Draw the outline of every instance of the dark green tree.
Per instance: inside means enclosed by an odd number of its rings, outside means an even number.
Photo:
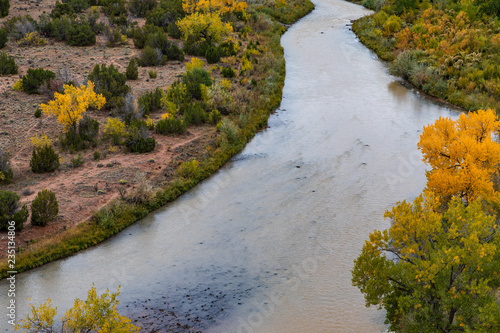
[[[38,226],[46,226],[48,222],[54,220],[57,215],[59,211],[58,203],[54,192],[45,189],[37,193],[36,197],[31,205],[31,224]]]

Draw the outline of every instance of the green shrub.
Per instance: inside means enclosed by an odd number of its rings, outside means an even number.
[[[128,4],[128,9],[131,14],[137,17],[146,17],[147,14],[156,7],[158,3],[157,2],[156,0],[130,0]]]
[[[10,184],[13,178],[13,172],[10,164],[10,160],[9,155],[0,148],[0,184]]]
[[[200,162],[195,159],[192,160],[187,162],[183,162],[177,169],[177,174],[184,178],[197,177],[199,173],[199,163]]]
[[[411,10],[416,8],[418,1],[419,0],[396,0],[394,4],[394,10],[396,14],[396,15],[400,15]]]
[[[106,46],[110,47],[114,47],[118,45],[128,45],[128,43],[127,36],[123,33],[122,28],[118,27],[116,27],[110,28],[110,27],[106,25],[103,31],[103,34],[106,41]]]
[[[100,65],[102,66],[96,65],[93,70],[88,76],[89,80],[95,83],[96,87],[96,93],[102,94],[106,99],[106,103],[105,107],[109,108],[114,107],[122,103],[125,96],[130,90],[130,87],[126,83],[126,76],[119,72],[112,64],[107,68],[105,64]]]
[[[73,24],[70,18],[66,16],[64,16],[52,20],[43,14],[40,17],[40,32],[44,35],[48,37],[53,37],[61,41],[66,41],[68,38],[68,31],[72,28]]]
[[[167,34],[171,37],[176,39],[180,39],[182,35],[182,34],[175,21],[168,23],[167,32]]]
[[[51,79],[55,79],[55,73],[49,70],[44,70],[43,68],[33,69],[29,68],[27,74],[22,77],[22,82],[23,90],[29,94],[33,94],[37,93],[40,86],[45,83],[49,83]]]
[[[147,17],[146,24],[154,25],[168,30],[171,24],[176,22],[178,19],[183,18],[186,14],[183,9],[182,4],[182,0],[161,0],[158,6],[148,13]],[[179,38],[177,37],[171,36],[174,38]]]
[[[399,54],[396,58],[389,66],[389,73],[392,75],[399,76],[407,80],[411,77],[412,74],[418,63],[418,59],[421,51],[406,51]]]
[[[10,3],[9,0],[0,0],[0,17],[3,17],[8,16],[10,7]]]
[[[166,100],[171,102],[178,106],[188,103],[191,101],[191,97],[188,91],[187,90],[186,85],[181,82],[177,81],[172,84],[167,92],[166,99]]]
[[[5,47],[6,44],[8,40],[8,34],[6,29],[2,28],[0,28],[0,49],[4,47]],[[1,65],[1,60],[0,63]]]
[[[9,191],[0,190],[0,231],[7,231],[9,226],[9,222],[14,221],[15,230],[19,231],[23,229],[23,224],[27,219],[29,213],[25,204],[20,210],[19,207],[19,195],[13,192]]]
[[[150,113],[155,111],[161,109],[162,105],[161,101],[163,96],[165,95],[165,91],[159,88],[156,88],[155,91],[151,91],[147,92],[140,97],[139,99],[139,103],[143,109],[144,111],[144,115],[149,115]]]
[[[163,119],[159,121],[158,121],[155,127],[155,129],[156,133],[163,134],[163,135],[172,134],[182,134],[186,132],[187,128],[187,124],[184,120],[179,118],[172,117],[170,118]]]
[[[94,45],[96,42],[96,36],[88,24],[74,24],[67,30],[67,44],[74,46],[83,46]]]
[[[220,112],[216,109],[213,109],[209,115],[208,118],[208,122],[214,125],[216,125],[222,120],[222,116]]]
[[[51,146],[46,145],[39,148],[34,148],[30,164],[32,171],[36,173],[53,172],[58,169],[60,164],[59,160],[59,156],[54,150]]]
[[[226,139],[230,142],[235,142],[238,140],[239,132],[239,128],[235,123],[228,119],[226,119],[219,123],[218,128],[224,135]]]
[[[37,193],[36,197],[31,205],[31,224],[34,226],[46,226],[48,222],[50,222],[54,220],[59,212],[58,203],[54,192],[45,189]]]
[[[83,10],[85,10],[91,6],[87,0],[62,0],[63,3],[67,3],[68,4],[73,8],[74,12],[78,13],[82,11]]]
[[[229,66],[227,67],[222,68],[221,73],[224,78],[234,78],[236,75],[236,73],[232,67]]]
[[[125,75],[128,80],[137,80],[138,78],[138,69],[135,58],[132,58],[129,63],[126,69]]]
[[[225,57],[234,56],[237,54],[235,43],[232,41],[226,41],[221,43],[220,42],[218,49],[219,49],[219,53],[221,57]]]
[[[35,118],[40,118],[42,114],[42,110],[39,108],[36,109],[34,114]]]
[[[108,16],[111,18],[115,18],[127,14],[126,1],[124,0],[109,0],[105,1],[101,2],[103,12]]]
[[[184,110],[183,109],[184,121],[189,125],[194,124],[198,125],[206,122],[208,117],[206,111],[206,107],[205,103],[191,103],[186,106]]]
[[[379,11],[383,6],[385,2],[385,0],[363,0],[362,5],[367,8],[370,9],[377,11]]]
[[[13,56],[9,56],[4,52],[0,52],[0,75],[18,74],[18,68],[17,64],[16,64]]]
[[[160,66],[164,65],[167,61],[167,57],[163,55],[162,55],[161,51],[154,48],[148,45],[141,51],[141,53],[138,62],[139,66],[145,67],[146,66]]]
[[[162,29],[156,26],[150,24],[146,24],[144,27],[140,28],[134,28],[132,31],[132,36],[135,48],[142,49],[146,46],[146,42],[150,34],[158,33],[162,33]]]
[[[80,152],[76,157],[72,158],[70,162],[72,167],[75,168],[82,166],[84,164],[84,160]]]
[[[220,60],[220,56],[219,49],[213,46],[209,48],[208,48],[205,54],[206,59],[209,64],[211,64],[218,63]]]
[[[77,132],[71,127],[66,130],[60,137],[61,149],[67,149],[71,152],[82,150],[87,148],[91,146],[93,147],[97,146],[98,140],[99,126],[99,122],[87,115],[86,115],[78,122]]]
[[[70,16],[75,14],[75,12],[73,8],[67,3],[62,3],[57,0],[54,7],[49,15],[53,18],[58,18],[64,15]]]
[[[190,35],[184,43],[183,48],[184,52],[187,54],[195,56],[205,56],[205,55],[207,51],[210,47],[214,46],[206,41],[199,41],[199,37],[195,37],[194,35]]]
[[[128,148],[130,152],[145,153],[152,151],[156,147],[156,142],[154,138],[150,137],[146,129],[143,127],[139,129],[134,128],[131,134],[127,140],[125,144]]]
[[[148,73],[150,78],[152,79],[156,79],[157,77],[157,71],[155,70],[150,70]]]
[[[182,79],[183,82],[186,86],[188,92],[193,98],[198,99],[202,99],[201,83],[207,87],[212,86],[212,81],[209,73],[205,69],[199,68],[195,68],[183,74]]]
[[[184,61],[184,53],[171,41],[168,38],[164,32],[158,32],[154,33],[148,34],[145,45],[149,46],[161,53],[162,54],[157,57],[161,57],[165,56],[167,60],[175,60]]]

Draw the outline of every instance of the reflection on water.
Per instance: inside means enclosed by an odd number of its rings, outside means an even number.
[[[398,84],[371,52],[362,46],[347,26],[348,22],[367,13],[363,8],[340,0],[324,0],[317,3],[317,10],[290,29],[282,38],[287,64],[287,74],[283,101],[279,111],[269,119],[270,129],[258,134],[239,156],[208,180],[185,195],[97,247],[18,276],[18,314],[26,313],[28,296],[37,304],[50,297],[61,313],[72,304],[73,297],[83,297],[93,281],[99,290],[122,286],[120,309],[151,330],[222,332],[362,332],[370,333],[384,331],[382,311],[365,308],[362,295],[351,284],[351,267],[370,231],[389,226],[382,218],[384,212],[399,200],[416,196],[425,184],[424,167],[416,147],[422,127],[440,116],[456,116],[456,112],[431,103]],[[0,286],[5,291],[6,284],[3,280]]]

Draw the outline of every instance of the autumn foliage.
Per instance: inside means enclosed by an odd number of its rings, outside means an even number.
[[[500,307],[496,293],[500,284],[500,235],[498,231],[499,196],[494,187],[492,177],[497,173],[500,162],[500,144],[494,140],[500,124],[493,110],[480,110],[474,113],[463,114],[455,121],[449,118],[440,118],[433,124],[425,127],[418,145],[423,154],[423,160],[432,168],[427,173],[427,187],[413,202],[401,201],[383,216],[392,220],[391,227],[383,231],[375,230],[365,243],[352,271],[352,283],[364,294],[367,306],[374,305],[385,308],[390,330],[396,332],[496,332],[500,330]]]
[[[76,87],[72,85],[64,85],[64,93],[62,94],[56,92],[53,100],[49,101],[48,104],[41,104],[40,107],[45,114],[56,116],[59,122],[63,124],[67,127],[72,127],[75,132],[77,123],[87,111],[91,107],[98,109],[102,108],[106,102],[105,98],[100,94],[96,94],[94,91],[94,85],[90,80],[87,86]]]
[[[424,161],[431,166],[431,170],[427,172],[427,188],[432,191],[444,197],[459,196],[467,202],[477,197],[490,198],[494,196],[492,177],[498,170],[497,166],[500,162],[500,144],[492,137],[500,129],[500,124],[493,110],[480,110],[473,113],[461,114],[456,122],[449,118],[440,118],[433,124],[425,127],[417,147],[422,151]]]

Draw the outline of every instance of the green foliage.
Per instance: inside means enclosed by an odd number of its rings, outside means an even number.
[[[50,80],[55,78],[55,73],[49,70],[44,70],[43,68],[33,69],[29,68],[27,74],[22,77],[22,84],[23,90],[29,94],[33,94],[37,93],[40,86],[45,83],[49,83]]]
[[[208,117],[208,122],[214,125],[216,125],[222,120],[222,116],[220,112],[216,109],[213,109],[210,113]]]
[[[162,55],[161,51],[154,48],[148,45],[141,51],[140,57],[138,61],[139,66],[160,66],[164,65],[167,61],[167,57],[163,55]]]
[[[167,34],[171,37],[176,39],[180,39],[182,35],[182,34],[176,23],[177,22],[172,22],[168,24],[167,30]]]
[[[196,102],[194,103],[190,103],[185,106],[182,110],[184,116],[184,120],[188,125],[195,124],[197,125],[205,123],[207,120],[208,116],[206,112],[206,107],[205,103],[200,103]]]
[[[374,11],[379,11],[383,6],[385,2],[385,0],[363,0],[362,5],[369,9],[376,10]]]
[[[130,80],[137,80],[138,78],[138,69],[135,58],[132,58],[129,63],[126,69],[126,73],[125,74],[127,79]]]
[[[500,269],[499,252],[500,238],[496,230],[496,210],[485,202],[480,200],[473,200],[468,206],[458,198],[453,199],[443,213],[439,199],[429,193],[418,196],[413,203],[400,202],[390,211],[386,212],[385,216],[392,219],[392,225],[389,231],[376,231],[370,234],[370,240],[365,243],[361,254],[355,261],[352,281],[364,294],[367,305],[383,306],[387,311],[387,321],[390,325],[389,330],[396,332],[492,332],[500,330],[500,305],[496,302],[495,291],[500,283],[498,273]]]
[[[159,88],[157,88],[153,91],[149,91],[142,95],[139,99],[139,103],[141,107],[142,107],[144,111],[144,115],[149,115],[150,113],[155,111],[161,109],[162,105],[161,101],[163,97],[165,94],[164,90]]]
[[[213,46],[209,48],[208,48],[205,54],[206,59],[209,64],[211,64],[218,63],[220,60],[220,56],[219,49]]]
[[[218,49],[221,57],[225,57],[234,56],[237,54],[237,50],[235,45],[237,45],[231,40],[227,40],[229,41],[225,41],[219,44]]]
[[[112,19],[119,16],[128,14],[127,13],[126,2],[125,0],[106,0],[101,2],[101,7],[103,12]]]
[[[48,222],[50,222],[54,220],[59,212],[58,203],[54,192],[44,189],[39,192],[31,205],[31,224],[35,226],[46,226]]]
[[[149,135],[145,127],[136,128],[138,127],[133,127],[129,136],[125,144],[130,152],[142,153],[146,153],[155,149],[156,143],[155,139]]]
[[[0,75],[4,75],[17,74],[18,72],[18,68],[17,64],[16,64],[13,56],[8,56],[4,51],[0,52]]]
[[[10,7],[10,1],[8,0],[0,0],[0,17],[3,17],[8,16]]]
[[[54,7],[49,15],[53,18],[59,18],[64,15],[71,16],[75,14],[75,12],[72,6],[71,6],[67,3],[62,3],[57,0]]]
[[[65,133],[60,136],[61,149],[67,149],[71,152],[82,150],[91,147],[96,147],[98,142],[99,126],[99,122],[87,115],[84,115],[82,119],[78,122],[77,131],[72,127],[68,128]]]
[[[187,123],[182,119],[174,117],[168,117],[170,118],[163,119],[157,122],[155,129],[156,133],[163,134],[163,135],[172,134],[182,134],[186,132],[187,128]]]
[[[106,98],[106,103],[105,107],[109,108],[117,106],[121,102],[122,102],[125,95],[130,91],[130,87],[126,83],[126,76],[118,71],[112,64],[108,67],[104,64],[100,64],[102,66],[96,65],[93,70],[88,76],[89,80],[95,83],[96,89],[96,93],[101,94]]]
[[[157,77],[157,71],[155,70],[149,70],[149,72],[148,73],[150,78],[152,79],[156,79]]]
[[[177,169],[177,173],[182,177],[186,178],[193,177],[197,177],[200,171],[199,168],[199,163],[200,162],[195,159],[187,162],[183,162]]]
[[[135,48],[142,49],[146,46],[146,42],[150,34],[161,33],[162,29],[156,26],[150,24],[146,24],[144,27],[140,28],[134,28],[132,31],[132,36]]]
[[[184,61],[184,53],[172,42],[168,38],[164,32],[155,32],[147,35],[145,43],[145,48],[141,55],[141,66],[153,66],[164,65],[167,60],[173,60]]]
[[[83,46],[94,45],[96,42],[96,35],[88,24],[73,24],[67,31],[67,44],[74,46]]]
[[[202,100],[202,95],[201,86],[202,84],[209,88],[212,84],[212,80],[209,73],[205,69],[201,68],[194,68],[190,71],[185,72],[182,77],[182,81],[186,86],[188,93],[195,99]]]
[[[394,10],[397,16],[416,8],[418,1],[419,0],[396,0],[394,4]]]
[[[0,28],[0,49],[2,49],[6,44],[8,40],[8,34],[6,29],[2,28]],[[0,61],[0,64],[2,64],[2,61]]]
[[[237,141],[238,139],[239,134],[240,130],[238,126],[232,121],[228,119],[224,119],[223,121],[218,124],[217,128],[223,133],[224,137],[229,143],[233,143]]]
[[[13,172],[11,167],[9,155],[0,148],[0,184],[10,184],[13,178]]]
[[[167,92],[167,95],[165,99],[165,102],[169,101],[173,103],[174,105],[179,106],[190,102],[191,98],[191,97],[186,87],[186,85],[181,82],[178,81],[173,83]]]
[[[0,231],[7,231],[9,226],[10,221],[15,221],[15,230],[19,231],[23,229],[23,224],[27,219],[29,213],[25,204],[20,210],[19,207],[19,201],[20,197],[16,193],[9,191],[0,190]]]
[[[39,148],[34,148],[30,164],[32,171],[36,173],[53,172],[58,169],[60,164],[59,160],[59,156],[54,150],[51,146],[46,145]]]
[[[78,13],[82,11],[82,10],[86,10],[90,5],[88,1],[86,0],[62,0],[63,3],[66,3],[70,5],[73,9],[75,13]]]
[[[110,47],[114,47],[118,45],[128,45],[128,41],[127,37],[123,32],[121,27],[116,27],[110,28],[109,26],[105,26],[103,32],[103,34],[106,40],[106,46]]]
[[[96,161],[100,160],[101,155],[99,151],[96,150],[93,155],[93,159]]]
[[[236,73],[232,67],[228,66],[221,69],[221,73],[224,78],[234,78],[236,75]]]
[[[128,4],[128,9],[130,13],[136,17],[146,17],[147,14],[156,7],[158,3],[157,2],[156,0],[130,0]]]
[[[40,118],[42,114],[42,110],[39,108],[36,109],[34,114],[35,118]]]
[[[395,15],[391,15],[385,22],[383,25],[384,30],[388,32],[389,33],[394,33],[398,32],[401,28],[402,22],[401,18]]]
[[[178,19],[183,18],[186,14],[182,7],[182,0],[160,0],[159,5],[150,12],[147,16],[146,24],[154,25],[155,26],[160,27],[164,30],[169,30],[170,26],[175,23]],[[174,38],[179,38],[174,36],[170,35]]]

